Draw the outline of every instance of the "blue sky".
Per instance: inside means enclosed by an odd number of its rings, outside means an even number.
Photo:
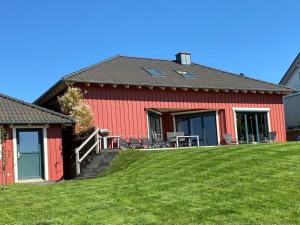
[[[72,1],[22,1],[13,1],[1,1],[0,7],[0,92],[28,101],[33,101],[64,75],[104,59],[118,54],[134,56],[169,59],[173,59],[176,52],[185,50],[192,52],[192,60],[198,63],[237,73],[243,73],[249,76],[276,83],[279,81],[299,51],[300,28],[298,28],[300,1],[292,0],[247,0],[217,0],[195,1],[171,0],[148,0]]]

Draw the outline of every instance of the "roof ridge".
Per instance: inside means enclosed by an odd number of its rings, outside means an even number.
[[[128,58],[143,59],[149,60],[164,61],[177,63],[176,62],[175,60],[165,59],[152,58],[142,57],[132,56],[118,55],[121,57]]]
[[[287,87],[283,85],[273,83],[258,79],[243,75],[241,75],[231,72],[216,68],[215,68],[208,66],[203,65],[196,63],[192,63],[195,65],[196,65],[206,68],[221,72],[227,74],[235,76],[242,78],[243,78],[256,81],[265,83],[271,85],[277,86],[278,87],[282,87],[295,91],[295,89]]]
[[[91,65],[78,70],[67,75],[63,76],[61,80],[69,80],[71,77],[86,71],[92,68],[105,63],[109,61],[113,60],[119,57],[123,57],[120,55],[116,55],[114,56],[113,56],[109,58],[105,59]]]
[[[44,108],[34,104],[26,102],[22,100],[6,95],[2,93],[0,93],[0,97],[5,98],[12,101],[22,104],[41,111],[44,112],[49,113],[53,115],[58,116],[62,118],[67,119],[73,122],[74,122],[73,118],[69,116],[65,115],[61,113],[56,112],[52,110]]]

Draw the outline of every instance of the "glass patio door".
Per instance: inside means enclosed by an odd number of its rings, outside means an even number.
[[[150,138],[154,138],[154,136],[159,137],[157,138],[162,138],[161,121],[161,115],[153,112],[148,112],[149,131],[149,134]]]
[[[265,112],[237,112],[236,114],[236,118],[238,137],[239,141],[248,143],[259,142],[263,141],[264,139],[268,137],[268,130],[267,113]]]
[[[203,114],[197,113],[198,114],[193,113],[195,114],[188,114],[177,116],[176,117],[176,130],[179,132],[184,132],[184,135],[195,135],[199,136],[199,142],[201,146],[206,146],[217,145],[217,134],[216,121],[216,117],[215,113],[201,113]],[[195,145],[197,140],[193,140],[193,145]]]

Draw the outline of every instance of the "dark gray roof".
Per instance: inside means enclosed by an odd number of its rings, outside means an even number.
[[[0,125],[10,124],[14,125],[19,124],[71,124],[74,122],[73,119],[68,116],[43,108],[33,104],[27,103],[23,101],[13,98],[3,94],[0,94]]]
[[[282,85],[286,85],[287,81],[289,80],[292,75],[298,64],[300,64],[300,53],[299,53],[292,63],[287,71],[281,80],[279,84]]]
[[[182,65],[174,61],[166,60],[141,58],[122,56],[116,56],[96,64],[73,73],[64,77],[35,102],[39,104],[44,99],[55,88],[65,82],[78,82],[87,83],[110,84],[130,85],[149,86],[158,86],[182,88],[217,89],[235,90],[262,91],[294,92],[293,89],[263,81],[232,73],[193,63],[190,65]],[[153,77],[143,68],[152,67],[157,68],[163,72],[166,76],[158,77]],[[176,72],[176,70],[184,71],[188,71],[196,75],[196,78],[186,78]]]

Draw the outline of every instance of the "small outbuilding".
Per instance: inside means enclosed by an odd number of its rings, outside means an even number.
[[[56,181],[60,180],[64,177],[63,162],[62,135],[62,128],[68,126],[72,126],[74,122],[71,118],[62,114],[4,95],[0,93],[0,124],[1,130],[7,134],[7,137],[0,149],[4,154],[0,154],[0,165],[4,159],[6,163],[5,178],[7,183],[31,181]],[[3,180],[2,168],[0,168],[1,172],[0,177],[0,184]]]

